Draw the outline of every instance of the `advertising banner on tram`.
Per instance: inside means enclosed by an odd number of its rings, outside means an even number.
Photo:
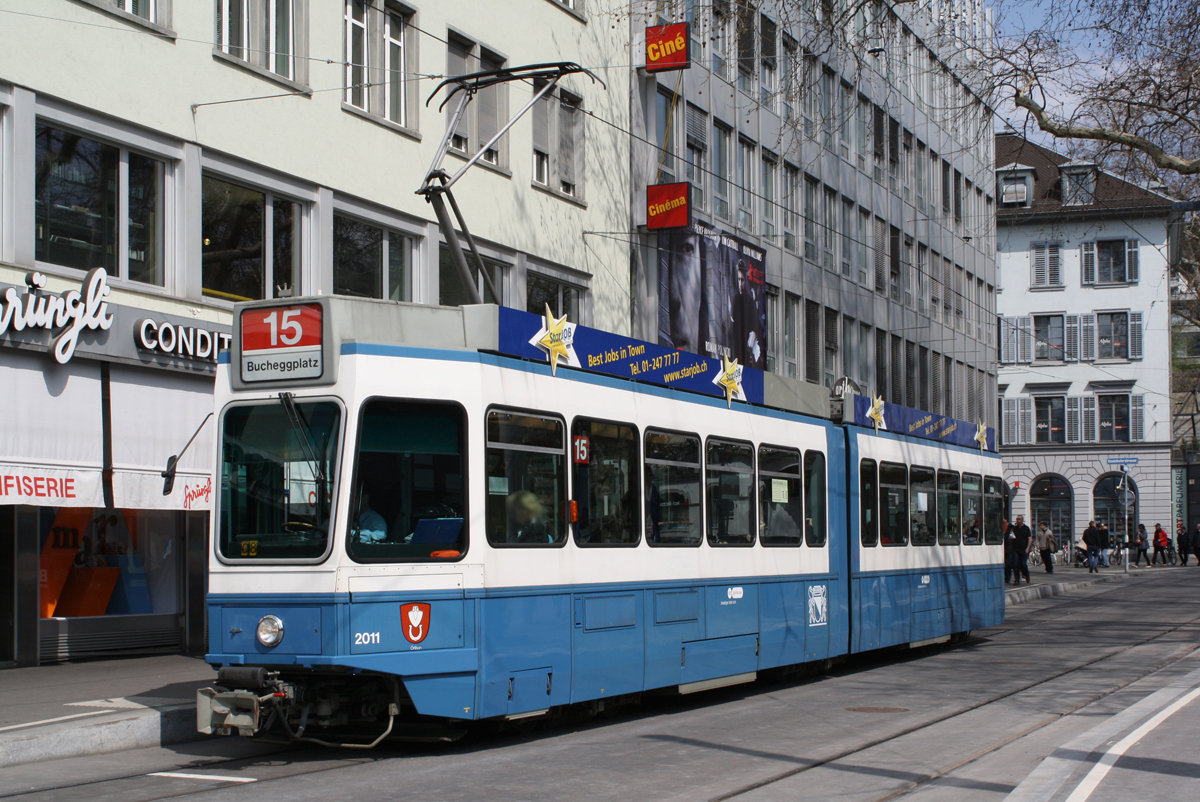
[[[984,444],[987,451],[996,451],[995,430],[992,428],[888,402],[874,402],[868,396],[854,395],[853,420],[855,424],[887,431],[978,449]]]
[[[751,243],[698,221],[687,227],[658,235],[659,284],[659,344],[716,358],[723,356],[738,360],[739,364],[760,369],[766,368],[767,305],[765,275],[765,251]]]
[[[728,362],[571,323],[564,318],[557,320],[502,306],[499,310],[499,350],[506,354],[542,362],[550,361],[553,369],[566,366],[708,395],[759,404],[764,402],[763,371]]]

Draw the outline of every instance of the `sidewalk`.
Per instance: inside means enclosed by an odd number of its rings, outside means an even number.
[[[159,656],[62,664],[0,671],[0,767],[12,764],[178,743],[196,740],[195,719],[195,691],[211,683],[216,674],[199,658],[176,655]]]
[[[1099,574],[1091,574],[1086,567],[1059,565],[1054,566],[1054,573],[1047,574],[1043,565],[1034,566],[1030,565],[1030,581],[1027,585],[1023,580],[1019,587],[1011,585],[1006,586],[1006,604],[1010,606],[1052,596],[1061,595],[1072,590],[1100,583],[1149,574],[1159,571],[1169,570],[1173,566],[1160,566],[1153,568],[1130,566],[1128,575],[1123,565],[1105,568],[1101,568]]]

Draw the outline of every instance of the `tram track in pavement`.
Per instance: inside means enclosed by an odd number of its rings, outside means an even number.
[[[708,802],[727,802],[814,770],[821,768],[924,731],[1061,679],[1073,673],[1113,659],[1200,622],[1200,614],[1189,620],[1159,632],[1153,636],[1067,668],[1049,676],[885,736],[835,754],[740,787],[720,795],[709,798]],[[1169,668],[1200,651],[1199,643],[1142,672],[1085,699],[1064,710],[1049,715],[1043,720],[935,771],[871,800],[871,802],[890,802],[982,759],[1140,681]],[[1069,614],[991,632],[992,637],[1071,617]],[[1061,604],[1079,604],[1093,601],[1098,598],[1127,588],[1119,586],[1080,598],[1065,600]],[[983,642],[992,638],[971,637],[961,643],[959,647]]]
[[[246,756],[200,760],[184,765],[175,764],[167,773],[226,771],[226,775],[211,775],[211,783],[191,788],[165,788],[157,795],[150,789],[117,796],[123,799],[140,800],[173,799],[211,792],[231,782],[228,772],[254,766],[286,756],[294,769],[311,761],[324,764],[253,779],[253,786],[269,786],[276,781],[322,774],[349,768],[403,758],[408,754],[357,755],[342,757],[329,750],[303,747],[281,742],[279,749]],[[750,783],[711,798],[709,802],[725,802],[771,786],[788,779],[833,764],[921,732],[1053,682],[1078,671],[1093,667],[1155,642],[1200,621],[1199,615],[1134,643],[1070,666],[1043,678],[968,705],[896,732]],[[1169,668],[1200,650],[1200,645],[1194,645],[1181,653],[1177,652],[1153,666],[1041,720],[1035,724],[874,799],[873,802],[886,802],[906,795],[1006,747],[1133,684]],[[0,793],[0,799],[19,799],[108,785],[160,779],[160,771],[145,771]],[[973,636],[957,645],[957,649],[986,643],[998,636],[1066,619],[1079,613],[1068,613],[989,630],[987,637]],[[889,660],[881,652],[847,671],[828,672],[822,680],[833,680],[904,660],[894,653]],[[1083,605],[1130,587],[1124,584],[1079,598],[1057,597],[1056,607]],[[1030,609],[1025,619],[1042,611]],[[911,656],[917,662],[929,654]],[[556,725],[545,728],[552,732]]]

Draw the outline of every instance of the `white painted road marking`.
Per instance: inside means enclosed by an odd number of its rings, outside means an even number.
[[[21,724],[0,727],[1,732],[42,725],[97,715],[112,712],[111,710],[98,710],[95,711],[71,715]]]
[[[248,783],[257,781],[256,778],[238,777],[234,777],[221,775],[203,774],[180,773],[176,772],[157,772],[148,774],[148,776],[185,779],[204,780],[212,780],[235,783]]]
[[[1176,712],[1200,695],[1200,688],[1196,688],[1154,716],[1119,742],[1103,756],[1068,798],[1066,802],[1085,802],[1121,756],[1132,746]]]

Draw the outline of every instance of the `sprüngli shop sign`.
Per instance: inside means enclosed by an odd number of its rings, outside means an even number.
[[[106,271],[98,267],[87,274],[80,288],[56,294],[45,291],[47,276],[36,272],[27,274],[23,293],[19,287],[0,285],[0,345],[51,351],[56,361],[64,365],[77,355],[211,374],[215,371],[218,353],[230,346],[231,326],[166,314],[147,315],[144,309],[113,304],[105,300],[111,292]]]

